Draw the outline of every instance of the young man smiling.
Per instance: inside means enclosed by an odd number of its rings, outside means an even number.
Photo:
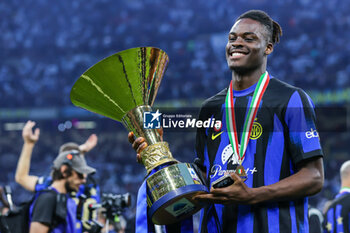
[[[224,188],[211,188],[210,193],[196,196],[196,200],[211,203],[208,207],[204,209],[201,220],[201,232],[252,232],[256,233],[269,232],[308,232],[307,207],[307,196],[312,195],[320,191],[323,185],[323,171],[322,152],[318,137],[307,137],[307,132],[315,128],[315,118],[312,101],[302,90],[289,85],[270,76],[266,70],[267,58],[273,51],[275,43],[279,42],[279,37],[282,33],[281,27],[264,12],[253,10],[241,15],[235,22],[229,33],[226,49],[226,57],[228,66],[232,72],[232,80],[230,86],[205,102],[202,107],[199,118],[204,119],[212,117],[216,119],[222,119],[222,133],[218,139],[212,141],[211,136],[215,132],[210,129],[206,130],[198,129],[197,134],[196,149],[198,158],[197,163],[202,167],[206,174],[210,184],[228,172],[235,183]]]
[[[308,206],[307,196],[315,194],[322,189],[324,179],[323,170],[323,154],[320,144],[318,134],[312,137],[308,137],[310,131],[316,131],[314,110],[312,102],[305,92],[270,76],[266,70],[267,58],[273,51],[275,43],[279,42],[279,36],[283,34],[280,25],[271,19],[264,11],[252,10],[241,15],[235,22],[229,33],[226,48],[226,57],[228,66],[232,72],[232,78],[230,86],[204,102],[199,115],[199,120],[210,119],[221,119],[222,125],[220,132],[212,128],[205,129],[201,128],[197,130],[196,148],[197,156],[195,162],[205,172],[211,193],[196,196],[195,200],[209,203],[201,214],[200,232],[212,232],[256,233],[279,232],[283,233],[308,232],[307,206]],[[129,140],[138,154],[147,146],[143,138],[133,139],[133,134],[129,133]],[[220,178],[225,174],[235,182],[231,185],[220,188],[212,188],[212,183]]]

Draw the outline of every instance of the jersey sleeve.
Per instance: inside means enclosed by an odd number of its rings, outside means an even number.
[[[39,222],[45,225],[50,226],[53,224],[56,205],[56,194],[52,192],[45,192],[41,194],[40,194],[35,201],[32,213],[32,222]]]
[[[308,159],[314,157],[323,156],[322,148],[321,147],[319,134],[317,130],[316,123],[316,118],[314,109],[314,105],[310,97],[306,93],[301,90],[298,90],[294,92],[289,100],[286,110],[285,119],[288,129],[289,136],[288,141],[288,145],[291,153],[291,157],[294,164],[301,162],[303,160]]]

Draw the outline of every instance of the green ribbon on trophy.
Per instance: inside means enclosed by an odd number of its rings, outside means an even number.
[[[186,163],[180,163],[172,156],[167,142],[163,142],[156,129],[144,129],[144,112],[152,112],[152,106],[165,71],[169,61],[168,55],[161,49],[150,47],[140,47],[122,51],[106,58],[91,67],[77,80],[72,89],[70,95],[72,103],[77,106],[102,115],[123,123],[128,130],[134,132],[136,137],[144,137],[149,146],[141,152],[142,162],[148,173],[160,166],[165,167],[147,177],[147,201],[149,208],[149,215],[154,223],[163,225],[180,221],[193,214],[204,206],[193,201],[191,197],[197,194],[208,192],[207,188],[202,182],[194,165]]]

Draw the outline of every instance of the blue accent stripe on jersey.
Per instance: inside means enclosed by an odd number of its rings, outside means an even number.
[[[300,219],[298,220],[299,224],[299,232],[302,233],[309,233],[309,229],[308,212],[308,197],[305,197],[303,201],[304,202],[303,207],[304,205],[304,210],[303,208],[304,214],[303,219]]]
[[[223,216],[222,218],[223,213],[224,205],[220,204],[215,204],[215,208],[217,213],[219,222],[220,222],[220,226],[224,225],[223,224]]]
[[[220,229],[218,229],[218,225],[215,219],[214,215],[214,211],[211,209],[214,208],[214,205],[210,205],[208,209],[207,216],[207,228],[208,232],[219,233],[220,233]]]
[[[291,97],[287,107],[286,113],[286,117],[285,122],[286,120],[289,130],[290,134],[291,142],[299,148],[302,147],[302,144],[300,136],[302,132],[303,133],[307,131],[306,129],[304,112],[302,108],[302,103],[298,92],[296,90]]]
[[[282,231],[280,231],[279,216],[279,208],[277,203],[275,204],[273,204],[269,205],[267,210],[268,220],[269,233],[277,233]]]
[[[289,101],[285,116],[286,120],[289,130],[292,143],[296,145],[297,147],[301,147],[304,153],[320,149],[319,137],[317,132],[316,127],[312,118],[314,113],[313,110],[311,111],[312,105],[311,107],[309,99],[303,102],[298,91],[294,92]],[[304,107],[303,103],[308,105]],[[309,115],[305,115],[306,112]]]
[[[200,211],[200,222],[199,226],[198,227],[198,232],[202,232],[202,228],[201,230],[202,227],[202,224],[201,223],[203,223],[203,222],[205,211],[206,208],[202,208]]]
[[[254,92],[257,85],[257,83],[255,83],[255,84],[251,86],[246,89],[242,90],[234,90],[233,88],[233,96],[236,97],[246,96],[247,95]]]
[[[292,202],[290,202],[290,211],[291,221],[292,233],[298,233],[297,226],[296,215],[295,208],[295,204],[292,200]]]
[[[205,143],[204,150],[204,161],[203,163],[206,168],[207,180],[210,180],[208,179],[209,175],[210,163],[207,149],[207,145]]]
[[[327,218],[326,227],[327,225],[327,224],[331,224],[332,228],[330,232],[331,233],[335,232],[333,231],[334,229],[334,224],[335,224],[333,220],[334,218],[334,212],[331,208],[331,210],[327,212]]]
[[[275,174],[280,174],[281,165],[283,156],[284,145],[283,128],[282,124],[276,115],[274,117],[274,127],[273,132],[269,139],[268,145],[266,151],[265,165],[264,172],[264,179],[265,185],[269,185],[278,182],[281,178]],[[268,207],[267,210],[268,223],[269,229],[269,233],[273,233],[280,232],[279,219],[279,209],[277,204]],[[279,154],[281,156],[275,156]]]
[[[295,169],[293,164],[291,159],[290,161],[290,175],[293,175],[295,173]]]
[[[253,232],[254,220],[254,216],[251,212],[251,206],[247,205],[239,205],[238,207],[238,211],[237,222],[240,224],[237,224],[237,231],[238,233],[242,232],[246,232],[249,233]]]
[[[340,225],[338,222],[338,218],[342,216],[341,215],[342,205],[337,205],[336,208],[336,217],[335,221],[336,221],[335,223],[337,227],[337,232],[344,232],[343,225],[343,223],[344,219],[341,223]]]
[[[210,127],[207,127],[205,131],[206,136],[210,135],[209,134],[209,131]],[[211,115],[210,120],[210,124],[209,122],[210,126],[213,120],[214,116],[215,115]],[[207,120],[206,118],[205,120]]]
[[[266,151],[265,165],[264,174],[264,179],[265,185],[269,185],[278,182],[281,178],[275,174],[280,174],[284,148],[283,126],[282,124],[276,115],[274,117],[274,128],[272,133],[269,139],[268,145]]]

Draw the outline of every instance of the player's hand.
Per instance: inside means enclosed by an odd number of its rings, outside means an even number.
[[[36,123],[34,121],[30,121],[29,119],[25,125],[22,131],[22,136],[24,140],[25,143],[31,143],[35,144],[38,141],[40,133],[40,129],[38,128],[35,129],[33,134],[33,127],[34,127]]]
[[[148,145],[145,139],[146,138],[141,137],[135,138],[135,136],[133,132],[129,132],[128,136],[128,140],[130,144],[132,144],[133,149],[136,151],[137,155],[137,157],[136,158],[138,163],[140,163],[142,162],[141,155],[142,150],[144,150]],[[161,128],[157,130],[161,138],[162,141],[163,139],[163,129]]]
[[[235,182],[231,185],[223,188],[216,188],[216,189],[212,187],[209,194],[202,194],[196,195],[193,199],[196,201],[203,202],[207,202],[221,204],[231,204],[235,203],[240,204],[250,204],[254,198],[254,193],[252,188],[248,188],[246,184],[244,182],[237,174],[231,172],[231,176],[234,181]]]
[[[91,134],[87,140],[86,139],[85,143],[79,146],[79,150],[83,153],[86,153],[90,151],[96,146],[98,141],[98,136],[97,138],[96,134]]]

